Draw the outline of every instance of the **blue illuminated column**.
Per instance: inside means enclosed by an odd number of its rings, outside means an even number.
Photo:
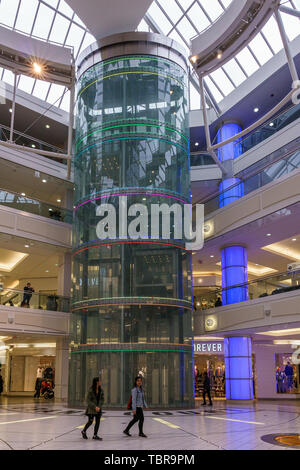
[[[244,184],[240,179],[233,177],[233,160],[237,158],[242,154],[242,145],[239,140],[236,140],[218,149],[218,158],[226,168],[229,175],[231,172],[232,177],[227,177],[219,184],[219,206],[220,208],[225,206],[244,196]],[[234,122],[230,122],[222,125],[217,132],[217,145],[225,141],[240,133],[242,129],[240,125]]]
[[[241,246],[231,246],[222,249],[221,256],[223,299],[223,305],[231,304],[241,302],[248,300],[248,289],[247,285],[241,286],[241,284],[247,283],[248,279],[247,266],[247,252],[245,247]],[[242,154],[242,146],[240,140],[238,139],[225,145],[218,150],[218,157],[225,167],[227,171],[226,178],[219,184],[219,207],[222,208],[239,199],[244,196],[244,183],[238,178],[234,177],[233,164],[234,160]],[[241,126],[234,122],[223,123],[217,133],[217,143],[223,142],[231,138],[241,132]],[[231,289],[231,286],[236,286],[240,286]]]
[[[227,305],[246,301],[249,299],[248,292],[248,287],[247,283],[248,279],[247,264],[247,251],[245,247],[239,246],[230,246],[222,248],[221,252],[222,286],[222,299],[223,305]]]
[[[251,338],[247,337],[232,337],[230,338],[225,338],[224,342],[225,362],[225,374],[226,398],[232,400],[253,400],[253,379],[252,356],[252,349]]]

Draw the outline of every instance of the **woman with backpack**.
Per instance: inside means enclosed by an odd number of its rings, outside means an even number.
[[[94,435],[93,438],[95,440],[103,440],[98,435],[99,425],[100,427],[100,422],[102,414],[102,408],[104,401],[104,393],[102,387],[101,388],[102,383],[100,377],[95,377],[93,380],[92,385],[88,393],[87,398],[87,408],[85,413],[88,417],[88,421],[83,430],[82,431],[82,436],[84,439],[88,439],[86,432],[87,430],[93,423],[94,417],[95,419]]]
[[[129,401],[128,408],[132,410],[133,414],[133,418],[123,432],[127,437],[132,435],[128,432],[134,424],[138,421],[139,431],[139,436],[144,438],[148,437],[143,433],[143,427],[144,419],[143,408],[148,408],[145,400],[145,396],[144,391],[142,387],[142,377],[138,376],[135,379],[134,387],[131,392],[131,400]]]

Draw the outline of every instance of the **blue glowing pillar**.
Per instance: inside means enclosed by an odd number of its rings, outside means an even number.
[[[230,338],[225,338],[224,342],[225,364],[225,376],[226,398],[232,400],[253,400],[253,379],[252,356],[252,349],[251,338],[247,337],[232,337]]]
[[[239,246],[230,246],[222,249],[221,252],[222,287],[222,299],[223,305],[227,305],[247,301],[249,298],[247,281],[248,283],[247,260],[247,251],[245,247]]]
[[[219,206],[220,208],[225,206],[244,196],[244,184],[240,179],[232,177],[226,177],[219,186]],[[218,149],[218,158],[223,164],[229,168],[231,162],[242,154],[242,145],[238,139]],[[239,133],[242,129],[240,125],[233,122],[222,124],[217,133],[217,142],[218,144],[231,138]]]

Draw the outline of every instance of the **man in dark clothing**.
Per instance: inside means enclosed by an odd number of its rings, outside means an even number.
[[[215,307],[222,307],[222,301],[220,297],[219,296],[215,303]]]
[[[0,396],[2,394],[3,390],[3,379],[1,373],[0,375]]]
[[[207,394],[209,401],[209,406],[210,406],[214,405],[212,403],[210,389],[211,389],[210,384],[210,380],[207,372],[204,372],[204,376],[203,391],[203,402],[202,406],[205,406],[206,404],[206,394]]]
[[[34,291],[35,290],[31,287],[31,283],[28,282],[26,286],[24,288],[24,296],[23,300],[22,305],[27,305],[29,307],[30,300]]]

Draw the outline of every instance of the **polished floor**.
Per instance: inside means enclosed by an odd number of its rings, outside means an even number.
[[[213,407],[201,407],[199,402],[195,410],[185,411],[146,411],[144,431],[148,436],[147,440],[139,437],[137,427],[132,428],[132,438],[121,434],[130,418],[127,411],[104,411],[99,434],[104,439],[100,442],[92,440],[92,427],[88,432],[90,439],[84,441],[81,436],[81,430],[86,420],[82,410],[70,409],[62,405],[42,400],[33,400],[22,398],[7,399],[3,396],[0,400],[0,450],[29,450],[94,450],[98,449],[113,450],[260,450],[286,450],[285,446],[276,446],[262,440],[263,435],[300,432],[300,403],[286,401],[282,402],[268,401],[251,404],[241,403],[228,404],[224,401],[216,402]]]

